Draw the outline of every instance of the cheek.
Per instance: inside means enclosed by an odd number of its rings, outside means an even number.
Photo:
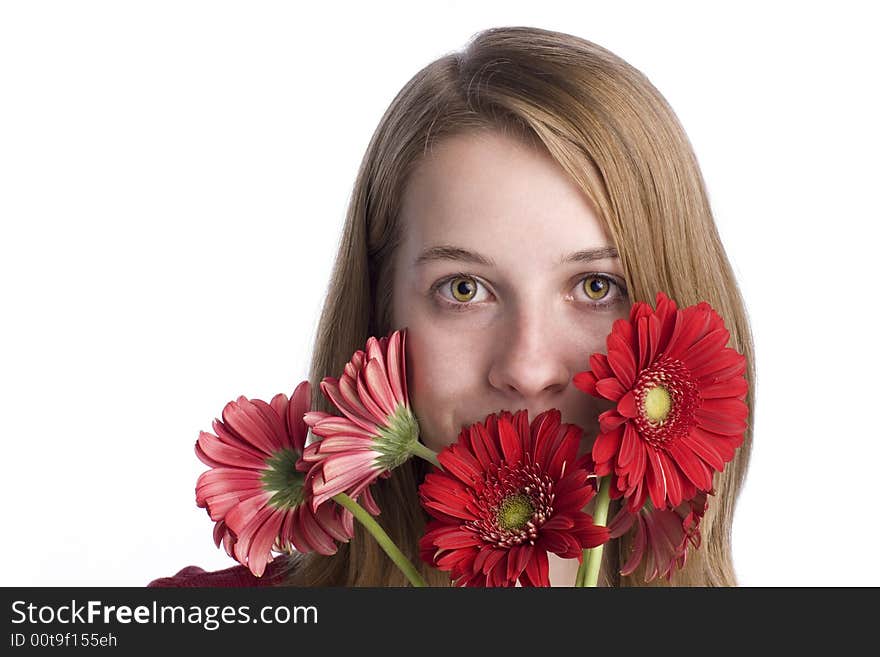
[[[607,337],[611,333],[614,322],[620,319],[629,319],[630,313],[630,304],[621,304],[616,310],[588,315],[580,321],[570,324],[572,343],[577,344],[579,352],[583,354],[584,362],[584,369],[588,369],[589,365],[586,361],[592,353],[598,353],[607,354]]]
[[[573,375],[579,372],[590,370],[589,357],[595,353],[607,354],[607,336],[611,332],[614,321],[618,319],[629,319],[630,310],[628,304],[616,312],[593,318],[588,324],[588,329],[573,336],[573,343],[577,345],[570,367]],[[588,395],[570,384],[571,396],[573,403],[572,420],[584,428],[586,437],[590,445],[599,431],[598,417],[602,412],[615,408],[616,402]]]
[[[630,310],[625,306],[618,311],[604,316],[597,317],[587,324],[587,330],[583,331],[577,339],[580,358],[578,371],[591,369],[589,362],[590,354],[602,354],[607,355],[607,339],[612,330],[614,322],[620,319],[629,319]]]
[[[412,406],[420,422],[423,443],[435,451],[454,441],[459,428],[456,424],[457,414],[469,399],[478,395],[484,370],[480,354],[485,354],[486,350],[482,345],[476,344],[467,332],[454,330],[428,317],[423,321],[411,317],[407,327],[407,370],[408,390]]]

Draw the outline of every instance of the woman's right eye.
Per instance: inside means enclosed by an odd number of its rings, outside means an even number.
[[[452,294],[457,301],[464,302],[471,302],[476,295],[478,283],[472,279],[461,277],[457,277],[451,281],[449,287]]]
[[[486,288],[472,276],[462,274],[458,274],[439,281],[435,286],[435,290],[439,293],[442,300],[445,304],[456,309],[463,309],[472,304],[484,300],[478,297],[481,289]]]

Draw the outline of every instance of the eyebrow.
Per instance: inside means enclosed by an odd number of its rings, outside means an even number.
[[[451,245],[439,245],[425,248],[415,260],[413,266],[418,267],[432,261],[449,260],[482,265],[489,267],[494,267],[495,263],[491,258],[463,248]],[[592,249],[580,250],[561,258],[558,264],[562,265],[570,263],[588,263],[598,260],[618,258],[618,250],[614,247],[600,247]]]

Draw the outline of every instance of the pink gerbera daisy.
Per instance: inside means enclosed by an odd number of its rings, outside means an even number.
[[[444,571],[449,571],[451,580],[458,586],[513,586],[519,581],[524,586],[549,586],[549,551],[565,558],[581,558],[583,550],[604,543],[609,535],[606,527],[596,526],[583,508],[595,494],[595,478],[585,466],[589,461],[589,454],[579,460],[577,455],[583,431],[575,425],[562,424],[559,410],[551,409],[537,416],[529,426],[527,411],[522,410],[513,415],[506,411],[463,429],[456,441],[437,455],[444,471],[436,469],[426,477],[419,490],[423,507],[434,517],[420,542],[420,552],[423,560]]]
[[[405,329],[379,339],[369,337],[365,351],[359,349],[347,364],[340,379],[326,377],[321,383],[322,392],[342,413],[342,417],[314,411],[305,414],[305,420],[318,440],[308,445],[302,457],[304,462],[313,466],[309,473],[315,507],[342,492],[356,499],[365,491],[369,496],[369,487],[379,476],[389,476],[390,472],[415,454],[425,455],[429,452],[419,441],[419,425],[409,403],[406,381],[405,346]]]
[[[646,303],[634,303],[629,320],[616,320],[607,339],[607,355],[594,354],[588,359],[592,370],[575,374],[573,384],[589,394],[616,402],[616,407],[599,415],[600,431],[592,450],[598,476],[614,475],[611,498],[625,497],[630,511],[637,511],[649,496],[655,508],[676,507],[699,492],[712,490],[714,473],[721,471],[743,441],[748,410],[744,400],[748,390],[745,357],[727,346],[729,335],[720,316],[705,302],[681,310],[664,294],[658,291],[655,311]]]
[[[222,411],[222,420],[215,419],[213,426],[215,433],[201,432],[195,448],[198,458],[212,468],[199,477],[196,487],[196,500],[199,507],[206,508],[215,525],[214,536],[216,545],[223,544],[228,554],[250,569],[258,577],[262,575],[268,562],[273,560],[272,552],[313,551],[328,555],[336,553],[337,541],[346,542],[353,536],[353,516],[331,501],[313,510],[305,485],[305,473],[296,467],[304,448],[308,428],[302,418],[310,406],[310,385],[305,381],[297,386],[290,400],[283,394],[276,395],[270,402],[242,397],[228,403]]]

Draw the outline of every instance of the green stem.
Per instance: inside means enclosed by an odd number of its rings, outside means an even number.
[[[442,470],[443,469],[437,457],[437,453],[432,450],[419,441],[416,441],[414,445],[411,449],[412,454],[426,460]]]
[[[583,559],[577,574],[575,586],[584,587],[596,587],[602,559],[604,544],[584,550]],[[609,475],[601,480],[598,494],[596,500],[593,515],[594,524],[606,527],[610,500],[610,483],[613,476]]]
[[[425,587],[426,583],[414,566],[399,549],[373,517],[354,500],[344,493],[338,493],[332,499],[351,512],[354,516],[376,540],[386,553],[415,587]]]

